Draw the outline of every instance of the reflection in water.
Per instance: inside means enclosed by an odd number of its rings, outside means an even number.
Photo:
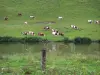
[[[20,53],[24,53],[29,51],[34,53],[42,51],[40,50],[43,49],[44,46],[47,50],[52,51],[58,51],[62,53],[67,53],[65,54],[70,53],[75,53],[75,52],[79,53],[83,53],[90,54],[88,53],[94,54],[95,53],[100,54],[100,44],[96,43],[93,43],[89,45],[76,45],[72,43],[65,44],[63,43],[57,43],[53,42],[45,44],[45,47],[44,44],[39,43],[41,44],[0,44],[0,54],[5,54]]]
[[[70,48],[71,52],[75,52],[75,44],[73,43],[69,43]]]
[[[52,43],[52,50],[55,51],[56,51],[57,48],[56,43]]]
[[[48,42],[47,46],[45,46],[49,52],[54,51],[58,50],[57,49],[57,44],[53,42],[49,43]]]

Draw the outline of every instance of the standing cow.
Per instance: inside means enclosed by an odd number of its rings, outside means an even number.
[[[89,22],[90,24],[94,21],[92,20],[88,20],[88,24]]]
[[[36,17],[34,16],[30,16],[31,19],[34,19]]]
[[[58,19],[59,20],[63,19],[63,17],[61,16],[59,16]]]

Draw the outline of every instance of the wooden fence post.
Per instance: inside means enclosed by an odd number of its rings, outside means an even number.
[[[42,59],[41,63],[42,67],[42,71],[46,72],[45,71],[46,67],[46,49],[42,49]]]

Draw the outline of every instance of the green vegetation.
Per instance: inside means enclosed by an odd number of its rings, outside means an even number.
[[[29,37],[31,36],[27,37],[28,36],[21,38],[16,37],[18,38],[15,37],[5,36],[1,37],[0,38],[0,43],[45,43],[52,42],[46,38],[38,37]],[[100,40],[91,40],[90,38],[84,37],[76,37],[75,39],[71,40],[66,37],[65,36],[62,40],[54,41],[56,42],[60,42],[69,43],[82,44],[92,44],[90,43],[95,42],[100,43]]]
[[[68,37],[70,39],[74,39],[76,37],[87,37],[95,40],[100,39],[100,25],[95,24],[93,23],[91,24],[87,23],[87,20],[91,19],[94,20],[100,20],[100,1],[98,0],[73,0],[75,1],[67,0],[40,0],[42,1],[36,0],[19,0],[21,1],[15,0],[0,0],[0,36],[4,36],[21,37],[26,37],[22,35],[21,32],[27,31],[31,31],[35,32],[37,38],[38,35],[37,34],[38,32],[42,32],[46,34],[45,38],[47,38],[49,40],[53,40],[55,41],[63,39],[63,37],[59,36],[56,37],[51,34],[51,31],[44,31],[43,28],[45,26],[50,26],[51,28],[55,28],[59,30],[59,31],[64,33],[65,37]],[[70,28],[71,23],[72,24],[74,24],[80,28],[80,30],[75,30]],[[54,21],[57,23],[52,24],[36,23],[39,22],[43,22],[46,21]],[[29,15],[32,15],[36,17],[35,19],[30,19]],[[58,16],[62,16],[63,18],[62,20],[58,20],[57,18]],[[8,16],[8,21],[4,21],[4,17],[7,16]],[[21,14],[22,12],[22,16],[18,16],[19,11]],[[28,25],[25,25],[24,22],[27,21],[28,23]]]
[[[89,44],[93,41],[89,38],[83,37],[84,38],[78,37],[74,39],[74,43],[77,44]]]
[[[28,37],[18,38],[14,37],[4,36],[5,37],[0,37],[0,43],[35,43],[44,42],[48,42],[48,40],[40,37]]]
[[[91,40],[98,40],[99,44],[100,42],[100,24],[95,24],[94,22],[91,24],[90,24],[86,21],[90,19],[93,20],[100,20],[100,0],[0,0],[0,43],[5,42],[19,42],[19,41],[23,43],[26,42],[37,42],[50,40],[54,41],[58,41],[62,40],[66,43],[71,41],[72,40],[76,43],[91,43]],[[85,55],[77,53],[73,54],[69,54],[69,56],[63,53],[63,54],[59,52],[50,52],[53,54],[47,53],[46,71],[46,75],[93,75],[100,75],[100,56],[98,55],[93,55],[91,54]],[[7,55],[3,55],[3,57],[0,53],[0,74],[7,75],[23,75],[27,74],[36,75],[41,75],[44,73],[41,71],[40,60],[41,62],[41,57],[39,53],[35,53],[33,54],[30,52],[25,53],[27,54],[19,54]],[[58,29],[59,31],[64,33],[64,36],[54,36],[52,35],[50,30],[46,31],[42,28],[44,28],[44,26],[49,26],[54,29]],[[35,37],[30,35],[29,36],[23,35],[21,33],[27,31],[32,31],[36,33]],[[75,24],[78,28],[79,26],[79,30],[75,30],[70,27],[71,24]],[[44,36],[38,37],[38,32],[42,32],[47,36]],[[49,23],[42,23],[47,21],[53,21],[57,23],[47,24]],[[63,18],[62,20],[58,20],[57,16],[62,16]],[[5,16],[9,17],[7,21],[3,20]],[[32,15],[36,17],[33,19],[30,18],[31,14]],[[18,16],[18,13],[22,13],[22,16]],[[26,21],[29,23],[27,25],[23,23]],[[12,36],[10,37],[7,36]],[[86,38],[83,37],[88,37]]]
[[[100,75],[100,59],[99,55],[95,55],[85,54],[78,53],[68,54],[66,56],[66,52],[65,54],[63,54],[60,52],[59,51],[55,52],[54,51],[50,52],[47,51],[46,66],[46,74],[43,74],[42,70],[41,69],[41,63],[40,65],[41,61],[41,53],[34,53],[26,51],[28,52],[24,54],[23,53],[19,54],[5,55],[4,55],[1,57],[0,58],[1,59],[0,62],[0,73],[4,75],[13,75],[11,74],[15,75],[17,74],[24,75],[28,74],[33,75],[41,75],[39,74],[44,75],[93,75],[91,74],[96,75]]]

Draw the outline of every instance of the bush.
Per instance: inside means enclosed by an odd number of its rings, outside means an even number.
[[[81,38],[83,37],[77,37],[74,39],[74,43],[77,44],[89,44],[93,41],[89,38],[85,37]]]
[[[66,37],[64,37],[63,42],[65,43],[69,43],[69,39]]]
[[[42,38],[38,37],[25,37],[21,39],[22,42],[26,42],[31,43],[41,42],[42,40]]]
[[[2,36],[4,37],[0,37],[0,43],[4,43],[15,42],[19,42],[20,40],[20,38],[16,38],[7,36]]]
[[[98,43],[100,43],[100,40],[98,40]]]
[[[19,42],[20,43],[34,43],[43,42],[47,42],[48,40],[47,39],[43,39],[39,37],[30,37],[18,38],[6,36],[2,36],[4,37],[0,37],[0,43],[13,43],[11,42],[15,43]]]

